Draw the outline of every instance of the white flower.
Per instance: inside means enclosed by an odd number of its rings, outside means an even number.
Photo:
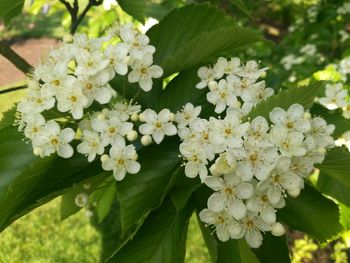
[[[201,148],[200,145],[198,145],[192,142],[188,143],[181,143],[179,147],[180,152],[185,161],[186,161],[185,166],[185,175],[190,178],[195,178],[198,174],[200,177],[201,181],[205,181],[204,180],[208,173],[206,165],[208,164],[205,153]]]
[[[238,106],[238,102],[232,87],[228,85],[227,81],[223,79],[219,81],[217,89],[209,92],[206,97],[207,97],[208,102],[209,102],[215,105],[215,112],[218,113],[222,113],[226,108],[227,107],[236,107]]]
[[[17,107],[18,111],[24,113],[24,114],[29,113],[40,113],[46,110],[48,110],[54,107],[56,101],[52,94],[46,93],[44,90],[40,89],[28,89],[27,94],[27,96],[23,98],[20,102]]]
[[[223,152],[225,153],[221,153],[218,158],[216,158],[215,162],[209,169],[213,176],[219,176],[234,172],[236,168],[236,160],[231,152]]]
[[[125,121],[129,119],[131,115],[138,114],[141,110],[141,106],[136,104],[133,105],[132,103],[134,102],[130,101],[129,103],[125,102],[117,102],[114,106],[114,108],[116,112],[115,116],[118,116],[121,120]]]
[[[176,134],[177,130],[175,126],[170,121],[171,116],[171,112],[167,109],[164,109],[157,114],[156,112],[150,109],[146,109],[142,114],[145,122],[147,123],[140,125],[139,130],[141,134],[148,135],[152,135],[153,138],[156,143],[159,144],[162,142],[165,136],[172,136]]]
[[[241,233],[242,229],[239,223],[232,219],[230,215],[225,211],[219,212],[214,212],[209,209],[203,209],[199,214],[200,219],[205,223],[210,225],[214,225],[215,231],[219,240],[224,242],[229,240],[230,238],[237,239],[241,237]]]
[[[278,147],[282,155],[289,157],[294,156],[302,156],[306,154],[306,150],[303,143],[304,137],[303,133],[297,132],[289,132],[287,131],[289,130],[282,126],[275,126],[271,128],[270,135],[270,141],[275,145]]]
[[[106,57],[110,60],[110,64],[114,67],[114,69],[118,74],[122,75],[126,75],[128,71],[128,53],[129,49],[127,45],[124,43],[119,43],[115,45],[110,45],[106,47],[105,53]]]
[[[245,64],[237,74],[238,75],[244,78],[250,79],[254,81],[256,80],[264,74],[266,70],[266,68],[259,69],[259,65],[256,61],[250,60]]]
[[[291,191],[300,186],[301,178],[290,170],[291,159],[286,157],[280,157],[275,167],[271,172],[269,176],[266,180],[259,182],[257,188],[261,191],[267,191],[267,196],[270,203],[274,205],[278,204],[283,196],[284,190],[288,190]]]
[[[141,167],[137,161],[137,154],[134,145],[125,145],[125,141],[123,139],[119,139],[114,142],[109,152],[109,156],[103,156],[106,158],[101,158],[102,164],[102,168],[107,171],[113,171],[113,174],[116,180],[119,181],[123,180],[126,174],[126,173],[135,174],[139,172]]]
[[[309,131],[311,127],[310,122],[309,120],[304,118],[304,109],[302,105],[298,104],[292,104],[287,111],[281,108],[277,107],[272,110],[269,115],[271,122],[277,126],[282,126],[287,129],[287,131],[307,132]]]
[[[238,160],[241,160],[237,164],[237,175],[241,176],[242,180],[247,181],[251,180],[255,176],[259,181],[266,179],[270,172],[273,168],[278,158],[277,148],[273,147],[269,147],[263,148],[252,145],[247,142],[244,147],[232,150]]]
[[[339,64],[339,72],[343,75],[345,76],[350,73],[350,57],[345,57],[347,58],[342,59]]]
[[[176,113],[175,116],[175,122],[177,122],[177,127],[180,129],[185,127],[190,123],[196,118],[198,117],[201,111],[201,106],[194,107],[194,105],[190,103],[185,103],[187,104],[183,107],[182,111]]]
[[[33,113],[35,114],[28,114],[23,116],[23,120],[26,124],[24,131],[25,136],[32,139],[36,137],[39,134],[43,127],[46,122],[44,117],[40,114]]]
[[[152,54],[148,53],[147,53],[142,60],[135,60],[131,65],[132,70],[128,75],[128,79],[130,83],[132,83],[139,82],[140,88],[146,92],[150,91],[152,88],[153,83],[152,78],[159,78],[163,75],[163,71],[162,68],[156,65],[152,65],[153,61],[153,59]]]
[[[234,218],[238,220],[242,218],[246,215],[246,207],[242,200],[250,198],[253,194],[254,187],[249,183],[241,181],[240,177],[234,174],[227,174],[222,177],[212,176],[206,178],[204,182],[208,186],[216,192],[211,195],[208,200],[208,207],[211,211],[216,212],[223,211],[226,207],[230,213]]]
[[[346,99],[347,95],[347,91],[344,89],[342,84],[341,83],[338,83],[334,84],[326,84],[326,88],[325,93],[326,97],[319,98],[319,102],[326,107],[331,110],[341,107],[345,107],[347,104]]]
[[[269,225],[262,220],[260,216],[258,216],[254,213],[248,213],[246,217],[241,220],[242,230],[242,232],[248,245],[253,248],[259,248],[262,243],[263,237],[261,233],[261,231],[270,231],[271,229],[270,225]]]
[[[329,148],[334,146],[334,140],[331,135],[334,131],[336,127],[332,124],[328,125],[326,121],[320,117],[316,117],[311,120],[311,128],[310,132],[306,134],[307,139],[305,140],[311,139],[312,141],[312,145],[311,150],[316,148],[319,147],[324,147]]]
[[[77,151],[88,156],[88,162],[92,162],[95,158],[98,153],[100,155],[104,153],[104,148],[100,140],[98,133],[87,130],[84,130],[83,133],[82,141],[77,147]]]
[[[83,51],[85,52],[78,53],[77,56],[77,67],[74,74],[78,75],[89,76],[97,74],[99,71],[103,70],[108,66],[110,62],[109,59],[105,58],[102,52],[100,51],[91,52]]]
[[[269,137],[267,133],[270,128],[268,123],[266,119],[262,116],[258,116],[251,121],[250,126],[245,134],[245,139],[250,142],[248,143],[254,145],[258,147],[270,147],[274,145],[269,141]]]
[[[123,139],[123,136],[126,136],[128,132],[132,131],[133,125],[133,124],[129,122],[126,122],[121,120],[116,116],[104,117],[103,115],[101,116],[97,116],[97,118],[93,119],[91,124],[93,129],[97,132],[101,133],[100,134],[101,141],[104,146],[106,146],[115,142],[116,140]]]
[[[72,115],[74,119],[81,119],[83,116],[83,108],[88,104],[88,100],[83,94],[82,87],[78,84],[76,85],[68,88],[68,87],[58,93],[57,98],[58,103],[57,105],[57,109],[62,112],[67,112],[67,111],[71,112]]]
[[[207,87],[210,82],[215,80],[216,79],[215,72],[212,68],[204,67],[200,67],[197,72],[198,77],[202,80],[200,82],[196,84],[196,88],[198,89],[202,89],[206,87]]]
[[[214,66],[214,72],[216,72],[216,74],[215,75],[217,79],[222,77],[224,73],[225,74],[229,75],[231,74],[235,74],[239,72],[241,70],[240,65],[240,59],[236,57],[232,58],[229,60],[225,58],[221,57],[219,57],[216,64]]]
[[[300,50],[300,53],[302,53],[308,56],[314,56],[317,50],[316,46],[313,44],[308,44],[304,45]]]
[[[300,64],[304,62],[304,58],[302,57],[296,57],[295,55],[291,54],[282,58],[281,63],[286,71],[292,69],[293,65],[295,65]]]
[[[241,122],[238,116],[239,115],[229,114],[222,120],[211,117],[209,122],[211,127],[212,132],[210,136],[212,143],[217,144],[224,144],[224,148],[229,147],[237,148],[243,146],[243,142],[242,138],[245,133],[249,127],[249,122],[241,123]]]
[[[34,149],[37,148],[37,151],[41,157],[48,156],[57,151],[59,156],[65,158],[69,158],[73,155],[74,151],[72,147],[68,144],[73,140],[75,135],[74,131],[70,128],[66,128],[61,130],[59,125],[55,121],[51,120],[46,123],[37,136],[33,142]]]

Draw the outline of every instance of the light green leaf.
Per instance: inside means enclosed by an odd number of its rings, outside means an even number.
[[[297,198],[288,197],[286,201],[286,207],[278,211],[278,217],[289,226],[293,229],[299,230],[309,234],[317,239],[321,242],[325,242],[335,237],[338,233],[344,230],[339,222],[339,210],[337,205],[332,201],[323,196],[318,191],[307,185],[302,191],[300,196]]]
[[[96,201],[97,202],[96,211],[97,216],[98,220],[98,223],[101,223],[106,217],[110,211],[115,200],[116,190],[116,182],[114,178],[115,177],[111,177],[99,185],[98,189],[94,192],[90,198],[90,199],[92,203]],[[97,195],[98,197],[95,196]]]
[[[140,0],[118,0],[118,3],[124,11],[138,20],[143,24],[146,18],[151,17],[155,18],[159,20],[161,19],[173,9],[181,5],[184,2],[181,0],[157,0],[159,1],[152,0],[148,1]]]
[[[181,263],[184,261],[185,253],[186,238],[189,220],[194,208],[191,202],[183,209],[177,212],[170,199],[166,199],[161,207],[151,213],[133,239],[127,243],[124,247],[115,253],[107,262],[117,262],[138,263],[142,262],[157,263]]]
[[[164,77],[200,64],[204,62],[217,57],[224,52],[230,50],[262,40],[260,36],[253,31],[237,26],[234,20],[223,12],[212,6],[205,4],[199,5],[189,5],[175,10],[170,13],[157,25],[151,28],[147,34],[150,38],[151,44],[155,46],[157,51],[154,55],[154,63],[160,65],[164,70]]]
[[[266,100],[260,103],[252,110],[248,116],[252,119],[258,116],[262,116],[268,118],[270,113],[274,107],[280,107],[286,110],[293,104],[296,103],[303,105],[305,110],[309,110],[314,103],[314,100],[317,94],[322,87],[324,82],[316,82],[310,85],[305,87],[295,87],[284,90],[277,93],[277,94],[270,97]]]
[[[20,14],[23,8],[24,2],[24,0],[1,0],[0,3],[0,21],[1,19],[6,22],[4,23],[8,23],[10,22],[12,18]]]

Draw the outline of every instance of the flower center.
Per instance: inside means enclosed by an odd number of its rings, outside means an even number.
[[[224,224],[225,220],[222,216],[218,216],[217,220],[217,224]]]
[[[110,127],[108,130],[109,132],[113,134],[114,133],[116,132],[116,128],[114,127]]]
[[[226,135],[231,135],[232,133],[232,129],[230,128],[226,128],[224,131]]]
[[[56,86],[59,86],[60,84],[60,80],[55,79],[57,80],[52,80],[51,83],[52,84]]]
[[[156,122],[155,127],[159,129],[160,128],[162,127],[162,123],[160,122]]]
[[[254,222],[251,220],[247,220],[245,223],[247,228],[250,229],[254,228]]]
[[[119,159],[117,162],[117,164],[121,166],[124,165],[125,162],[124,159]]]
[[[76,102],[77,101],[77,97],[75,96],[71,96],[70,99],[72,102]]]
[[[233,189],[228,187],[224,189],[224,192],[226,196],[229,196],[233,195]]]
[[[53,145],[57,145],[59,143],[57,139],[55,138],[51,140],[51,144]]]
[[[291,128],[295,127],[294,126],[293,122],[288,122],[287,124],[287,128],[291,129]]]
[[[87,83],[85,86],[86,89],[91,90],[93,86],[91,83]]]
[[[258,158],[257,154],[253,153],[255,154],[250,155],[250,160],[253,162],[255,162]]]
[[[147,68],[141,68],[140,71],[142,75],[146,75],[148,71],[147,72]]]
[[[193,162],[197,162],[198,160],[198,156],[195,154],[194,154],[191,159]]]
[[[266,195],[262,195],[260,198],[262,202],[266,203],[267,201],[268,203],[268,196]]]

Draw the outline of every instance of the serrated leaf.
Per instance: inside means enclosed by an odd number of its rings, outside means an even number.
[[[168,188],[172,178],[173,174],[179,166],[180,160],[178,157],[178,141],[172,138],[161,143],[163,144],[149,146],[142,149],[138,152],[139,157],[138,161],[142,164],[140,172],[135,175],[129,175],[122,181],[117,183],[117,198],[120,204],[120,212],[123,235],[130,236],[143,222],[150,212],[160,206],[161,203],[166,194],[169,190]]]
[[[336,138],[340,136],[345,132],[350,130],[350,120],[344,118],[342,114],[342,110],[339,109],[335,110],[329,110],[326,108],[318,104],[316,104],[311,108],[310,112],[314,115],[320,116],[321,117],[326,120],[328,124],[334,124],[335,126],[335,130],[333,136],[337,137]]]
[[[145,222],[132,240],[128,242],[125,246],[110,258],[107,262],[117,262],[138,263],[143,262],[156,263],[160,262],[165,263],[181,263],[184,261],[187,230],[190,217],[194,208],[192,204],[190,203],[183,209],[178,212],[172,204],[170,199],[166,199],[161,207],[151,213]]]
[[[118,3],[124,11],[138,20],[144,24],[145,18],[152,17],[158,19],[158,20],[162,18],[167,14],[173,9],[177,7],[184,2],[180,0],[167,0],[153,1],[135,0],[129,1],[131,0],[118,0]]]
[[[310,109],[314,102],[316,96],[319,91],[323,86],[323,82],[316,82],[305,87],[295,87],[284,90],[277,93],[277,94],[270,97],[266,100],[260,103],[250,112],[248,116],[252,119],[258,116],[262,116],[269,119],[269,114],[272,110],[272,109],[276,107],[280,107],[286,110],[293,104],[298,103],[304,106],[305,111],[306,110]]]
[[[111,178],[114,180],[111,182],[105,182],[100,185],[100,187],[104,189],[100,190],[102,191],[101,195],[98,200],[97,202],[96,212],[98,220],[98,223],[101,223],[106,217],[110,211],[114,202],[116,193],[116,184],[114,178]]]
[[[316,190],[306,184],[299,197],[295,198],[289,197],[286,200],[286,207],[277,211],[278,217],[280,219],[293,229],[299,230],[311,235],[321,242],[325,242],[333,238],[343,230],[342,226],[339,222],[339,210],[337,205],[332,200],[328,199]]]
[[[212,57],[216,57],[225,51],[256,42],[262,38],[253,31],[239,27],[232,18],[216,8],[205,3],[200,5],[189,5],[175,10],[170,13],[157,25],[151,28],[147,34],[150,38],[151,44],[155,46],[157,51],[154,55],[154,62],[162,67],[164,71],[164,77],[200,64]]]
[[[249,17],[251,18],[251,13],[248,9],[246,5],[243,1],[244,0],[231,0],[232,3],[240,10]]]
[[[76,183],[95,175],[101,172],[100,163],[88,163],[85,157],[81,156],[75,156],[67,160],[53,156],[45,158],[39,158],[34,156],[32,152],[32,146],[24,142],[21,134],[10,123],[11,116],[9,114],[4,120],[0,126],[0,209],[1,213],[0,222],[0,231],[17,219],[26,213],[59,195]],[[14,119],[14,113],[12,113],[12,122]]]

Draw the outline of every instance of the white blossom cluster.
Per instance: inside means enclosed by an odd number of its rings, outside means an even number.
[[[128,74],[128,81],[132,83],[138,82],[141,89],[147,92],[152,89],[152,78],[158,78],[163,74],[163,70],[157,65],[152,65],[153,61],[154,46],[149,45],[149,38],[135,30],[131,23],[123,26],[117,26],[110,29],[108,35],[100,38],[89,38],[84,34],[77,34],[69,38],[57,49],[50,51],[42,64],[34,69],[28,83],[27,95],[20,102],[17,108],[19,129],[24,131],[25,137],[32,142],[34,154],[43,157],[48,156],[56,152],[60,157],[67,158],[72,156],[74,152],[73,148],[70,144],[77,135],[73,123],[87,116],[95,105],[107,105],[116,94],[109,84],[116,74],[123,75]],[[97,154],[103,153],[103,148],[110,144],[123,145],[122,140],[117,140],[125,136],[132,136],[132,123],[128,123],[126,116],[119,114],[122,109],[117,109],[110,111],[106,110],[96,116],[106,116],[106,120],[92,119],[93,133],[89,130],[83,131],[83,143],[78,146],[78,152],[88,154],[89,161],[93,160]],[[130,148],[125,147],[128,156],[133,154]],[[109,162],[104,162],[106,167],[110,168]],[[111,155],[116,156],[116,152],[112,150]],[[117,135],[113,137],[113,128]]]
[[[265,81],[258,79],[266,75],[266,68],[260,69],[258,63],[252,60],[247,62],[246,64],[241,64],[240,58],[234,57],[228,60],[226,58],[220,57],[212,67],[200,67],[198,71],[198,75],[201,80],[196,86],[196,88],[201,89],[208,87],[210,91],[207,94],[207,99],[211,104],[215,105],[215,112],[220,114],[225,111],[227,107],[237,112],[243,116],[247,115],[255,105],[273,95],[274,93],[273,89],[266,87]]]
[[[290,70],[296,65],[302,64],[310,58],[316,58],[321,59],[321,54],[317,53],[317,49],[316,45],[312,44],[306,44],[300,48],[299,53],[298,55],[292,54],[290,54],[286,56],[281,59],[281,63],[285,70]]]
[[[350,2],[344,2],[343,5],[337,8],[337,14],[340,15],[345,15],[350,14]]]
[[[334,125],[329,125],[320,117],[313,118],[300,104],[292,104],[287,111],[281,108],[275,108],[270,112],[269,119],[259,116],[250,121],[244,121],[245,117],[240,108],[230,102],[250,93],[254,94],[255,84],[245,86],[242,91],[236,86],[228,85],[229,81],[216,80],[222,75],[217,65],[211,68],[207,67],[199,69],[198,74],[201,80],[196,87],[203,88],[209,85],[208,101],[216,105],[216,112],[225,112],[225,116],[221,118],[210,117],[209,120],[200,118],[201,107],[187,103],[182,110],[175,115],[178,130],[178,134],[182,141],[179,147],[184,163],[186,176],[192,178],[199,176],[202,182],[214,191],[207,201],[207,208],[200,212],[200,217],[203,222],[214,227],[218,237],[222,241],[244,238],[251,247],[260,247],[263,237],[261,232],[271,231],[274,236],[282,235],[285,231],[283,225],[276,219],[276,210],[284,207],[287,194],[297,197],[304,185],[303,179],[312,173],[315,164],[323,161],[327,147],[334,147],[334,141],[331,135],[335,129]],[[255,63],[254,70],[250,67],[245,70],[235,58],[225,63],[230,63],[230,77],[240,79],[239,76],[253,76],[255,80],[262,74]],[[230,101],[220,100],[226,96],[221,96],[220,91],[230,95]],[[212,100],[211,94],[216,92],[218,100]],[[249,101],[254,105],[259,102],[260,98],[256,97],[258,101]],[[225,91],[221,90],[220,82],[224,83]],[[219,102],[224,105],[217,110]]]

